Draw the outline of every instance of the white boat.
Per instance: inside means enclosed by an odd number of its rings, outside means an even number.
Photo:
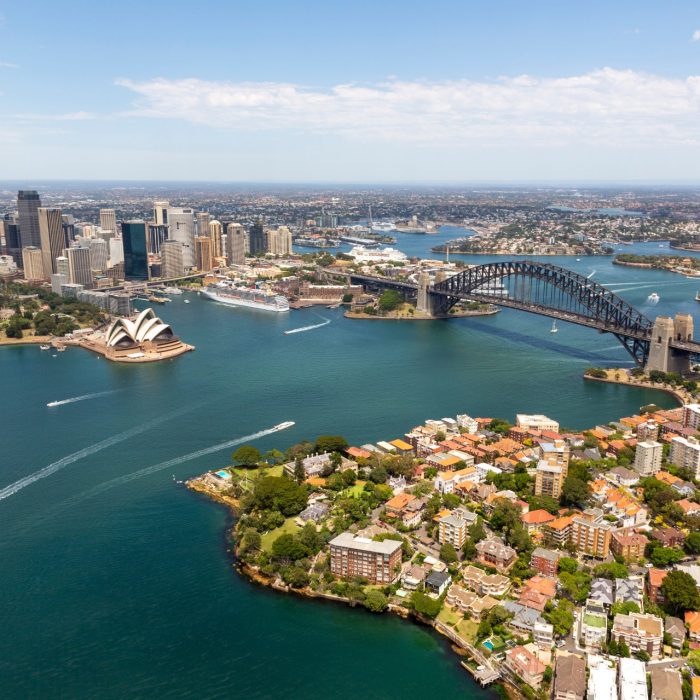
[[[371,231],[378,233],[384,233],[388,232],[395,231],[395,224],[392,222],[374,222],[371,226]]]
[[[553,320],[551,330],[550,328],[550,333],[557,333],[558,331],[558,329],[556,325],[556,320]]]
[[[238,287],[226,279],[204,288],[201,293],[208,298],[229,305],[275,312],[288,312],[290,308],[288,300],[284,296],[276,295],[272,292],[256,288]]]
[[[580,258],[576,258],[576,262],[580,262],[581,260]]]
[[[291,427],[295,425],[295,421],[286,421],[276,425],[274,428],[276,430],[283,430]]]
[[[180,289],[176,287],[166,287],[162,290],[164,294],[173,295],[182,295],[183,291]]]
[[[189,304],[190,302],[189,300],[185,299],[184,302],[185,304]]]
[[[655,304],[656,303],[660,300],[660,296],[655,292],[654,292],[648,296],[648,301]]]
[[[42,351],[46,351],[50,350],[50,345],[46,344],[41,344],[40,346],[40,350]]]

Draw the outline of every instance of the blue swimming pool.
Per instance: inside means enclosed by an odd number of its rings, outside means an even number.
[[[483,642],[483,646],[490,650],[491,651],[493,651],[494,646],[490,640],[487,640]]]
[[[223,479],[226,479],[230,480],[232,475],[228,472],[224,470],[220,470],[216,472],[215,472],[217,476]]]

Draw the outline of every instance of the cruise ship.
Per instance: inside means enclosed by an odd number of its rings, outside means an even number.
[[[201,294],[208,298],[228,305],[244,307],[273,312],[288,312],[290,308],[288,301],[284,296],[276,295],[270,291],[236,286],[231,281],[222,281],[203,288]]]

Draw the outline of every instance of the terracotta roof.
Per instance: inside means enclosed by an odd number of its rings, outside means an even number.
[[[528,512],[521,515],[521,521],[527,525],[541,525],[555,520],[555,517],[547,511],[543,509],[540,509]]]
[[[411,494],[405,493],[400,493],[390,499],[386,503],[386,508],[390,510],[401,510],[411,501],[416,497]]]
[[[547,527],[551,529],[558,530],[562,530],[571,525],[573,521],[573,516],[565,516],[557,519],[551,522],[547,523]]]

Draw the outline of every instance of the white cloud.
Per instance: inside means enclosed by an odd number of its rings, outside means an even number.
[[[96,119],[97,114],[85,111],[77,111],[75,112],[57,114],[37,114],[31,113],[19,114],[15,114],[14,119],[22,121],[82,121]]]
[[[0,68],[16,68],[20,67],[17,64],[9,62],[1,61],[0,62]]]
[[[128,116],[183,120],[197,125],[242,131],[285,130],[301,133],[334,134],[355,139],[397,141],[454,146],[463,144],[496,145],[560,145],[649,146],[669,144],[700,144],[700,75],[678,80],[634,71],[606,68],[579,75],[557,78],[542,78],[526,75],[499,78],[491,82],[463,80],[435,82],[390,80],[376,85],[338,84],[325,91],[288,83],[234,83],[188,79],[174,80],[159,78],[143,82],[121,79],[116,82],[138,96]]]
[[[695,30],[692,35],[692,41],[700,41],[700,29],[696,30]]]

